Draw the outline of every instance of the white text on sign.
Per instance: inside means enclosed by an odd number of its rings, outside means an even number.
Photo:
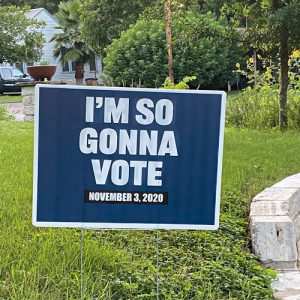
[[[164,156],[169,156],[174,157],[178,156],[177,146],[174,131],[168,130],[161,131],[153,130],[121,129],[117,130],[113,128],[104,128],[98,131],[92,126],[95,121],[95,114],[102,114],[104,124],[129,124],[130,108],[130,99],[126,97],[117,99],[110,97],[86,97],[86,105],[85,120],[89,127],[83,128],[79,135],[79,149],[83,154],[128,155],[132,156],[136,155]],[[146,184],[149,186],[162,186],[163,161],[150,161],[132,160],[128,161],[121,159],[115,160],[103,159],[91,159],[91,162],[96,184],[99,185],[105,185],[109,176],[113,185],[122,186],[131,183],[136,186],[142,185],[142,177],[146,176]],[[137,101],[135,106],[136,112],[134,118],[136,124],[146,126],[155,123],[160,126],[167,126],[172,123],[174,110],[172,101],[168,99],[160,99],[156,103],[150,99],[146,98],[142,98]]]

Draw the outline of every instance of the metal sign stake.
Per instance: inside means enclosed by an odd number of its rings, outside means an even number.
[[[157,230],[156,233],[156,292],[157,296],[156,299],[159,300],[159,230]]]
[[[84,246],[84,230],[85,229],[81,228],[81,232],[80,247],[80,299],[83,300],[83,281],[84,277],[83,264]]]

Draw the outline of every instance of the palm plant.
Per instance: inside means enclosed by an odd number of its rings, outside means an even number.
[[[85,43],[84,39],[81,34],[81,30],[80,13],[79,11],[80,7],[80,0],[75,0],[68,2],[62,2],[60,3],[58,12],[55,15],[59,23],[56,29],[61,29],[63,32],[54,35],[51,40],[55,42],[54,49],[54,56],[58,58],[61,63],[64,64],[71,60],[75,62],[75,74],[76,84],[83,84],[84,72],[84,65],[94,54],[91,48]]]

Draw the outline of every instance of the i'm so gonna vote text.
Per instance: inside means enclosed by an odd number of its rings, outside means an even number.
[[[173,121],[174,109],[172,101],[168,99],[161,99],[155,102],[148,98],[139,99],[135,104],[134,112],[130,111],[130,98],[98,97],[86,97],[85,114],[85,122],[90,125],[81,130],[79,136],[79,148],[81,152],[86,155],[98,154],[111,155],[129,155],[133,158],[129,160],[119,159],[91,159],[91,166],[94,176],[96,185],[105,185],[109,177],[113,185],[118,186],[123,186],[129,183],[130,176],[133,176],[132,181],[134,186],[141,186],[143,176],[146,176],[146,182],[147,186],[162,186],[164,165],[162,160],[135,160],[133,156],[162,157],[167,156],[178,157],[178,151],[174,131],[172,130],[147,130],[147,126],[155,123],[163,128],[167,128]],[[131,113],[135,113],[134,122],[140,126],[145,126],[145,129],[116,129],[108,124],[129,124],[129,117]],[[103,123],[108,126],[97,131],[93,126],[96,114],[102,114]]]

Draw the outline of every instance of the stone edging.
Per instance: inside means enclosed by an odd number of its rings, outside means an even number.
[[[31,81],[29,82],[21,82],[15,85],[21,86],[21,90],[22,100],[24,106],[24,110],[23,112],[25,116],[24,117],[24,121],[33,121],[34,119],[34,115],[35,95],[35,86],[38,84],[44,84],[49,85],[47,84],[64,85],[68,83],[65,81]]]
[[[250,213],[250,228],[252,240],[252,245],[254,253],[259,256],[263,264],[277,269],[288,270],[296,270],[300,263],[300,172],[298,174],[288,177],[269,188],[267,188],[259,194],[255,196],[251,204]]]

